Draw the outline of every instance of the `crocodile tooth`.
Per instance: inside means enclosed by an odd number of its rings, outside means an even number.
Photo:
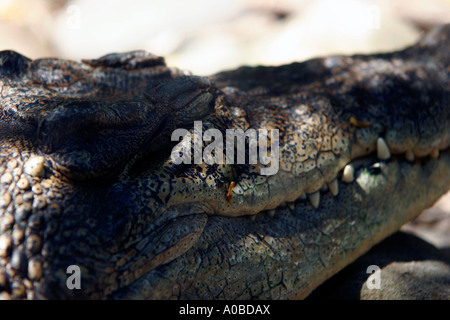
[[[324,192],[328,190],[328,185],[325,183],[324,183],[321,188],[320,191]]]
[[[383,169],[386,166],[383,163],[379,162],[373,164],[369,167],[374,171],[372,172],[380,173]]]
[[[317,209],[319,205],[320,201],[320,193],[318,190],[317,192],[310,194],[308,194],[309,201],[310,201],[313,207]]]
[[[301,200],[306,200],[307,198],[306,193],[302,193],[299,198]]]
[[[288,206],[290,210],[294,210],[295,208],[295,203],[293,202],[288,202]]]
[[[415,159],[414,152],[413,154],[412,150],[408,150],[407,152],[406,150],[405,156],[406,160],[410,162],[413,162]]]
[[[379,137],[377,141],[377,157],[381,160],[386,160],[390,158],[391,156],[390,150],[389,149],[385,141],[382,137]]]
[[[250,219],[251,221],[255,221],[256,217],[256,215],[250,215]]]
[[[430,154],[430,158],[432,158],[433,159],[438,157],[439,155],[439,149],[436,148],[432,150]]]
[[[335,179],[328,184],[329,189],[333,196],[337,196],[339,192],[338,182],[337,179]]]
[[[351,164],[347,164],[344,168],[342,177],[342,181],[346,182],[347,183],[353,182],[354,178],[354,169],[352,165]]]
[[[271,209],[273,210],[268,210],[267,213],[269,217],[274,217],[275,215],[275,211],[276,213],[275,209]]]

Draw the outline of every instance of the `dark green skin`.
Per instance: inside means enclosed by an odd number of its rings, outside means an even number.
[[[3,298],[152,299],[285,299],[304,298],[323,282],[429,207],[450,188],[450,114],[449,110],[450,24],[433,30],[417,44],[402,51],[384,54],[329,57],[277,67],[246,67],[205,78],[188,75],[166,67],[162,59],[141,51],[109,55],[96,60],[77,62],[54,59],[30,60],[12,51],[0,51],[0,291]],[[258,165],[177,165],[170,161],[172,131],[177,128],[192,129],[194,120],[202,120],[204,128],[229,129],[280,129],[280,170],[275,176],[261,176]],[[81,289],[68,290],[66,284],[70,264],[81,268]],[[377,137],[384,137],[392,154],[390,159],[380,161],[376,156]],[[341,182],[342,169],[350,163],[355,167],[355,179],[349,183]],[[320,192],[320,204],[316,208],[299,196]],[[339,189],[337,196],[320,189],[337,178]],[[35,159],[44,160],[42,171],[28,169]],[[403,155],[409,150],[415,154],[415,161],[407,161]]]

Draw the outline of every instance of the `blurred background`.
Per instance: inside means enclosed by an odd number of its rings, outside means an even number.
[[[78,60],[85,58],[97,58],[107,53],[143,49],[165,57],[168,65],[178,67],[198,75],[206,75],[244,65],[274,65],[332,54],[375,53],[399,49],[415,42],[425,32],[435,25],[450,22],[450,0],[289,0],[168,0],[160,1],[128,0],[124,1],[114,0],[0,0],[0,50],[13,49],[31,58],[56,57]],[[440,248],[450,248],[450,191],[441,201],[403,229],[416,234]]]
[[[450,0],[284,0],[157,0],[95,0],[0,0],[0,49],[14,49],[31,58],[54,56],[72,59],[95,58],[111,52],[144,49],[158,55],[166,56],[167,64],[189,70],[196,74],[204,75],[246,64],[279,64],[334,53],[364,53],[393,50],[411,44],[433,25],[450,22]]]

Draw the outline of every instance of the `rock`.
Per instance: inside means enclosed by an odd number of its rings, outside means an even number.
[[[394,262],[381,269],[381,285],[380,289],[369,289],[366,282],[363,284],[360,297],[364,300],[450,300],[450,267],[447,263],[437,260],[426,260],[424,261],[398,262]]]
[[[397,232],[374,247],[370,251],[317,288],[308,298],[312,300],[317,299],[384,299],[388,300],[405,299],[450,299],[450,267],[449,260],[442,251],[416,236],[402,232]],[[371,266],[379,267],[379,289],[369,289],[368,282],[373,285],[377,284],[375,275],[367,281],[372,272],[367,270]]]

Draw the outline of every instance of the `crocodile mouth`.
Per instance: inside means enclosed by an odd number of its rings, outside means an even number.
[[[296,203],[308,200],[309,204],[315,209],[319,208],[322,195],[329,193],[335,197],[339,196],[339,180],[343,183],[352,183],[355,179],[355,171],[363,168],[375,174],[383,172],[383,168],[390,162],[397,162],[403,165],[416,165],[437,159],[441,153],[449,152],[450,136],[443,133],[440,138],[435,139],[432,145],[425,147],[421,145],[413,147],[390,146],[383,137],[378,137],[374,143],[363,146],[356,146],[351,149],[351,155],[348,161],[345,156],[335,162],[336,167],[331,170],[336,173],[330,177],[319,170],[323,175],[322,179],[312,185],[304,184],[303,190],[295,186],[289,186],[279,183],[285,190],[274,192],[285,193],[281,196],[276,196],[274,200],[264,199],[264,196],[271,197],[271,189],[261,191],[261,195],[257,195],[258,189],[253,191],[254,199],[244,199],[249,203],[244,203],[239,197],[245,193],[245,189],[252,189],[247,185],[264,179],[260,176],[244,181],[235,172],[228,178],[226,182],[219,186],[219,197],[216,193],[210,198],[196,199],[195,193],[191,193],[189,197],[176,198],[173,202],[169,201],[164,213],[172,211],[192,213],[193,211],[200,212],[210,215],[217,215],[233,217],[246,216],[253,220],[259,215],[263,214],[273,217],[278,209],[289,207],[293,209]],[[301,180],[303,176],[295,176],[293,180]],[[265,180],[265,184],[270,184],[271,176]],[[283,177],[290,173],[281,172],[280,176]],[[237,197],[240,201],[237,205],[233,203]],[[319,152],[315,159],[322,157]],[[294,192],[286,192],[290,189],[294,189]],[[320,168],[316,160],[316,167]],[[211,193],[206,190],[205,194]],[[248,207],[243,208],[244,204]]]
[[[325,237],[329,242],[322,251],[318,249],[313,250],[319,257],[316,268],[323,269],[324,276],[310,282],[316,286],[345,266],[343,260],[348,263],[371,248],[376,242],[365,243],[370,233],[363,236],[361,232],[361,221],[372,226],[380,225],[382,220],[393,220],[392,225],[380,231],[374,226],[374,237],[380,241],[399,227],[395,214],[400,204],[405,204],[410,197],[422,198],[430,196],[434,186],[426,185],[438,180],[436,174],[446,172],[450,166],[450,152],[448,147],[424,156],[411,158],[408,153],[392,154],[383,142],[378,142],[377,151],[356,159],[345,165],[333,182],[315,192],[313,196],[304,193],[294,201],[280,203],[277,207],[256,213],[237,216],[229,216],[217,213],[209,204],[201,202],[169,207],[165,211],[160,220],[154,220],[154,234],[156,238],[153,244],[158,243],[159,248],[138,279],[133,280],[129,285],[112,293],[110,299],[139,299],[143,297],[149,297],[153,299],[166,299],[178,285],[165,277],[165,273],[169,270],[186,268],[186,277],[195,278],[196,268],[192,269],[190,274],[186,267],[187,261],[200,252],[215,261],[213,254],[206,252],[222,241],[221,236],[230,239],[228,249],[234,252],[235,263],[239,266],[238,252],[249,254],[257,261],[270,250],[279,250],[289,257],[292,244],[304,246],[303,251],[307,252],[313,243],[319,243]],[[352,239],[357,233],[362,245],[353,252],[349,249],[344,259],[336,255],[338,248],[345,247],[344,241],[338,238],[343,234],[338,230],[344,226],[349,228],[347,238]],[[197,261],[197,267],[217,269],[212,262]],[[404,215],[409,217],[403,223],[414,218],[419,212],[411,213],[413,206],[405,210]],[[227,260],[230,253],[223,249],[215,252],[220,256],[219,260]],[[294,265],[300,264],[295,257],[285,258],[278,257],[273,259],[291,259]],[[310,230],[316,230],[316,235],[306,234]],[[405,199],[394,200],[400,195],[404,195]],[[219,297],[224,294],[218,291],[215,296]],[[347,213],[349,207],[353,208],[351,214]],[[234,234],[229,234],[225,230],[233,230]]]
[[[392,154],[385,140],[380,137],[377,141],[376,153],[356,158],[345,165],[343,169],[339,170],[338,176],[329,183],[324,183],[320,190],[313,193],[303,193],[293,202],[283,202],[277,208],[270,210],[266,210],[262,212],[272,217],[276,214],[276,210],[288,206],[292,211],[295,207],[295,204],[299,201],[308,201],[315,209],[319,208],[321,195],[329,193],[336,197],[339,193],[339,179],[344,183],[350,183],[357,182],[364,190],[365,181],[357,178],[361,176],[361,169],[373,175],[382,174],[388,162],[396,162],[399,166],[418,165],[428,161],[432,161],[438,158],[440,153],[448,153],[448,141],[442,142],[440,147],[433,148],[428,154],[424,153],[416,156],[411,149],[403,153]]]

